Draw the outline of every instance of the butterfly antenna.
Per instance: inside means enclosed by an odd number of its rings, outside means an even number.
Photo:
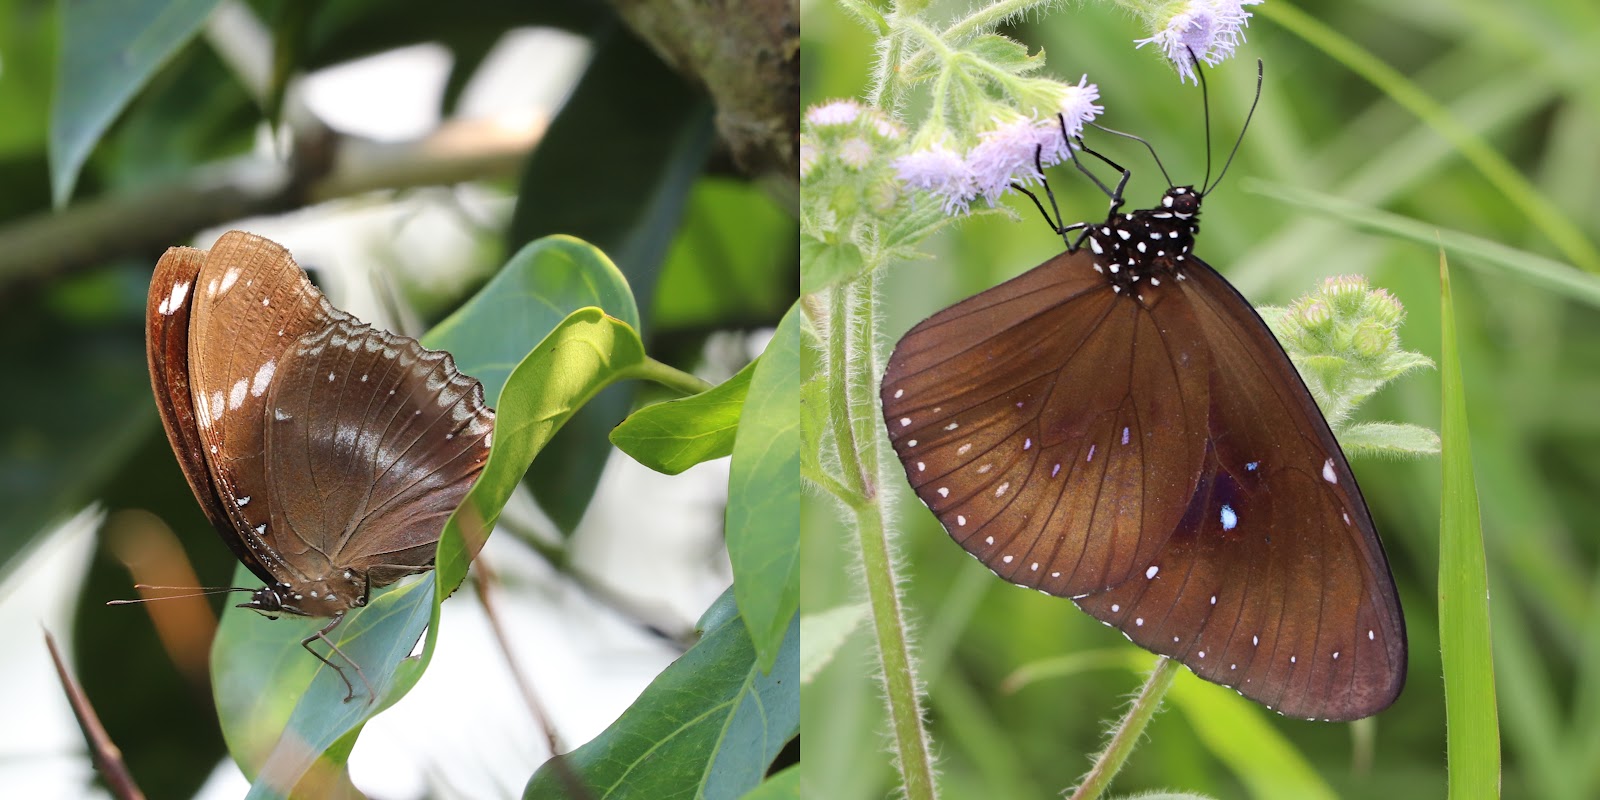
[[[126,600],[116,600],[108,601],[106,605],[128,605],[174,599],[197,597],[236,592],[251,592],[255,590],[243,587],[211,587],[169,586],[136,584],[134,588],[141,590],[183,590],[190,593],[156,597]]]
[[[1211,152],[1211,132],[1210,125],[1208,88],[1201,62],[1192,48],[1187,48],[1202,95],[1203,123],[1206,163],[1206,172],[1202,187],[1210,186],[1210,176],[1212,167]],[[1204,196],[1203,190],[1200,196]]]
[[[1264,66],[1262,61],[1258,58],[1258,79],[1254,99],[1238,137],[1221,172],[1218,174],[1216,184],[1203,184],[1203,189],[1199,194],[1203,197],[1220,182],[1230,166],[1241,144],[1260,99],[1264,78]],[[1209,146],[1208,148],[1208,163],[1209,161]]]
[[[1133,134],[1108,128],[1093,122],[1088,122],[1087,124],[1106,133],[1129,139],[1138,142],[1148,150],[1170,189],[1173,185],[1169,175],[1152,144],[1143,138]],[[1085,148],[1086,152],[1092,152]]]

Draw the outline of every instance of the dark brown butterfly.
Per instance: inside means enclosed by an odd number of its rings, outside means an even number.
[[[378,330],[333,307],[279,244],[238,230],[223,235],[210,251],[173,247],[158,261],[147,300],[147,351],[153,389],[165,429],[185,476],[213,526],[244,565],[267,584],[241,606],[275,618],[279,613],[332,619],[301,644],[340,674],[352,698],[355,690],[343,670],[310,646],[318,638],[343,657],[328,635],[351,609],[365,605],[371,589],[431,568],[443,523],[473,484],[486,461],[494,420],[478,381],[458,372],[449,353],[427,350],[412,339]],[[346,657],[368,688],[372,689],[360,667]]]
[[[1390,706],[1402,687],[1407,659],[1404,625],[1388,563],[1356,481],[1334,436],[1287,355],[1245,298],[1192,252],[1203,191],[1172,186],[1155,208],[1123,214],[1120,184],[1104,223],[1052,224],[1067,240],[1068,250],[1027,273],[948,308],[915,326],[894,348],[881,386],[881,400],[891,442],[915,491],[957,542],[1003,579],[1073,601],[1134,642],[1286,715],[1329,720],[1361,719]]]

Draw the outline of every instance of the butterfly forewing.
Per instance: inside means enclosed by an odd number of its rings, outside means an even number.
[[[189,248],[171,248],[162,256],[154,272],[147,302],[147,355],[153,390],[164,427],[186,479],[210,522],[226,544],[256,576],[269,583],[274,580],[252,548],[237,534],[235,525],[218,492],[207,459],[208,444],[201,437],[196,418],[189,366],[191,314],[195,287],[206,258],[205,251]]]
[[[208,463],[220,501],[246,546],[281,580],[286,567],[280,550],[272,545],[273,529],[269,527],[268,480],[265,471],[263,427],[266,393],[278,377],[282,354],[301,336],[348,316],[332,308],[280,245],[258,236],[233,230],[223,235],[212,247],[194,287],[194,312],[191,319],[189,372],[199,434],[206,447]]]
[[[487,455],[494,414],[485,406],[480,383],[458,372],[448,353],[423,349],[418,343],[344,319],[298,340],[283,357],[284,373],[267,394],[267,469],[272,478],[273,524],[290,533],[297,560],[341,568],[392,567],[381,573],[387,579],[431,564],[441,528],[480,472]]]
[[[1142,531],[1172,528],[1186,508],[1202,453],[1200,443],[1183,434],[1195,414],[1203,412],[1205,354],[1190,343],[1170,341],[1148,316],[1121,302],[1084,256],[1065,253],[1030,272],[935,315],[906,334],[890,358],[881,393],[890,438],[919,497],[936,513],[958,542],[1004,578],[1066,597],[1115,586],[1145,566],[1162,543]]]
[[[1028,273],[940,312],[909,331],[889,359],[880,394],[889,435],[915,492],[963,547],[1001,576],[1022,585],[1067,597],[1135,642],[1288,715],[1343,720],[1371,715],[1393,703],[1405,676],[1405,634],[1393,582],[1370,516],[1339,446],[1281,346],[1242,296],[1191,252],[1200,200],[1191,187],[1173,187],[1157,209],[1114,215],[1083,234],[1089,246],[1063,253]]]

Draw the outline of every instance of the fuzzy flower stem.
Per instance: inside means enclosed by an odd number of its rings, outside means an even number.
[[[847,385],[851,369],[848,331],[851,312],[849,304],[849,292],[846,287],[837,287],[832,293],[828,319],[827,354],[829,393],[828,404],[829,426],[832,430],[837,455],[841,469],[841,478],[854,498],[842,498],[854,505],[870,501],[869,488],[874,484],[858,457],[859,449],[855,441]]]
[[[934,53],[947,64],[954,54],[935,31],[915,19],[907,18],[904,21],[906,31],[920,39],[926,46],[922,54]],[[945,107],[945,99],[949,92],[949,84],[955,71],[948,69],[941,69],[931,96],[932,102],[929,119],[944,121]]]
[[[931,34],[931,38],[941,42],[958,41],[966,37],[989,31],[1007,20],[1021,15],[1030,10],[1047,6],[1055,0],[1002,0],[979,9],[972,14],[951,24],[941,33]],[[900,69],[906,74],[914,74],[923,67],[932,54],[929,50],[920,50]],[[880,96],[875,93],[870,95],[875,100]],[[880,92],[882,87],[876,87]]]
[[[1093,766],[1070,796],[1070,800],[1095,800],[1106,790],[1138,743],[1149,722],[1160,708],[1162,700],[1177,675],[1178,662],[1165,657],[1159,657],[1146,682],[1124,716],[1118,723],[1107,746],[1097,757]]]
[[[968,36],[991,30],[1007,20],[1021,15],[1030,10],[1050,5],[1053,0],[1000,0],[990,5],[983,7],[966,17],[953,23],[945,29],[942,35],[947,41],[957,41]]]
[[[846,499],[852,516],[880,663],[879,676],[888,708],[893,745],[908,800],[935,800],[937,793],[907,626],[900,600],[883,499],[876,488],[881,485],[882,439],[876,400],[878,314],[874,303],[878,270],[869,268],[855,282],[834,288],[830,306],[827,345],[830,421],[843,466],[841,477],[854,497]]]

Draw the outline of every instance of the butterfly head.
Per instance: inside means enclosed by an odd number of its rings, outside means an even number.
[[[298,586],[281,582],[255,590],[249,602],[237,606],[253,610],[272,620],[283,614],[317,617],[330,617],[343,614],[350,608],[365,605],[366,597],[364,581],[359,574],[351,570],[346,570],[330,579],[306,583]]]
[[[1178,186],[1170,189],[1165,193],[1160,203],[1161,209],[1169,212],[1179,219],[1189,219],[1199,214],[1201,195],[1191,186]]]

